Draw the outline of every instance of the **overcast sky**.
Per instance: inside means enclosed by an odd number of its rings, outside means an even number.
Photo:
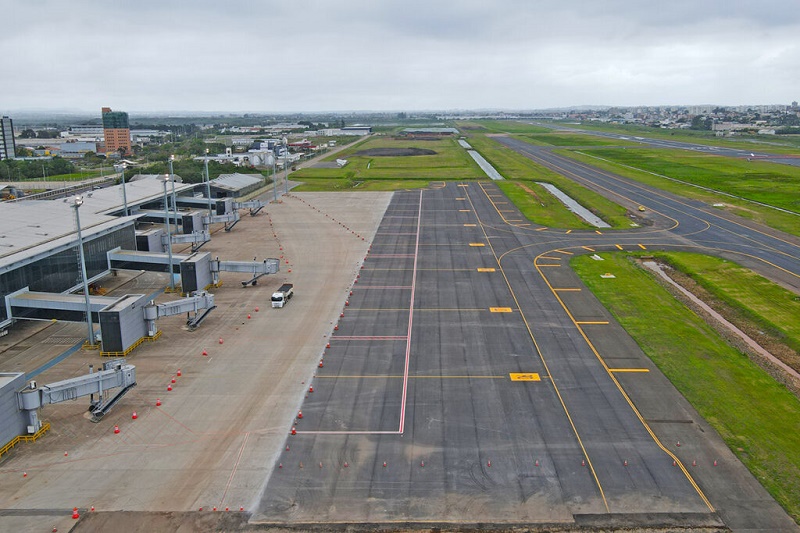
[[[35,109],[97,111],[104,105],[131,112],[197,111],[262,112],[370,110],[527,109],[580,105],[743,104],[787,103],[800,99],[800,4],[799,0],[327,0],[225,2],[216,0],[1,0],[0,113]]]

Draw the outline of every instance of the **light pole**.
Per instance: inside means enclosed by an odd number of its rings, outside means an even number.
[[[205,153],[206,153],[204,163],[205,167],[206,187],[206,191],[208,200],[208,204],[209,216],[212,216],[212,202],[210,188],[210,176],[208,166],[208,158],[209,150],[210,149],[206,148]]]
[[[75,211],[78,239],[78,244],[82,278],[87,320],[87,339],[89,346],[94,346],[94,340],[90,300],[84,252],[79,213],[79,208],[83,203],[83,198],[80,194],[74,197],[71,206]]]
[[[285,178],[285,183],[284,181],[285,189],[285,194],[288,194],[288,142],[286,137],[283,137],[284,153]]]
[[[276,169],[276,158],[277,154],[275,152],[275,145],[273,145],[272,166],[272,176],[274,196],[274,201],[277,202],[277,190]]]
[[[128,217],[128,211],[127,198],[125,184],[125,174],[124,176],[125,166],[123,165],[115,165],[115,170],[121,173],[122,189],[123,198],[124,206],[124,215]]]
[[[171,154],[169,161],[169,169],[170,171],[169,176],[172,183],[171,189],[172,203],[173,210],[177,215],[177,209],[175,191],[175,184],[174,186],[175,181],[173,169],[173,163],[175,156]]]
[[[168,260],[169,262],[168,269],[171,293],[175,291],[173,272],[171,236],[169,217],[169,209],[167,191],[167,182],[171,181],[171,175],[166,175],[160,178],[163,184],[165,211],[165,222],[167,237]]]

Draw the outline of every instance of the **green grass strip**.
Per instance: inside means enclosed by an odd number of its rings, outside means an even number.
[[[627,254],[600,254],[606,261],[595,261],[586,255],[573,258],[571,265],[586,284],[680,392],[718,432],[727,444],[762,484],[796,521],[800,521],[800,401],[744,355],[729,345],[703,320],[679,302],[647,273],[630,262]],[[612,280],[599,278],[606,271],[617,276]]]

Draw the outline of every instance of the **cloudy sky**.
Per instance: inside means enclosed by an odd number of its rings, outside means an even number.
[[[525,109],[583,105],[736,104],[786,103],[800,99],[800,1],[791,0],[327,0],[226,2],[217,0],[0,0],[1,19],[0,112],[19,110],[95,110],[104,105],[132,112],[201,111],[262,112],[370,110]]]

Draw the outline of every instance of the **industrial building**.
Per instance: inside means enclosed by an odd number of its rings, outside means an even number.
[[[211,198],[239,198],[247,195],[265,185],[265,178],[259,174],[246,174],[234,173],[232,174],[223,174],[210,181],[211,193]]]
[[[13,131],[13,124],[12,119],[7,116],[3,116],[0,120],[0,160],[9,159],[16,159],[15,147],[15,143]]]
[[[102,114],[103,126],[105,145],[105,152],[107,154],[116,152],[122,155],[129,155],[131,152],[131,137],[129,123],[129,118],[127,112],[115,112],[107,107],[102,107]]]

